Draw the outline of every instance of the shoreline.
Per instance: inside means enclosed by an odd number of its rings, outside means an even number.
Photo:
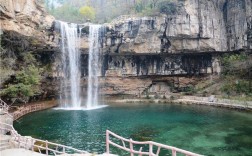
[[[179,96],[181,97],[172,100],[170,99],[146,99],[142,98],[132,99],[113,99],[109,100],[109,99],[102,101],[106,103],[111,103],[112,105],[125,104],[149,103],[151,103],[160,104],[158,103],[166,104],[171,104],[192,105],[197,105],[208,106],[224,108],[238,110],[248,111],[252,111],[252,101],[243,101],[224,99],[214,98],[214,100],[210,102],[209,99],[210,97],[187,96],[186,96]],[[57,100],[52,100],[48,101],[44,101],[32,103],[29,103],[18,107],[16,111],[15,109],[11,114],[13,117],[14,121],[30,113],[44,110],[56,107],[58,106],[58,104]]]
[[[44,101],[32,103],[30,103],[17,107],[17,110],[14,110],[14,111],[10,113],[13,117],[13,121],[14,121],[30,113],[44,110],[52,108],[57,106],[58,105],[57,100],[53,100],[49,101]]]
[[[252,101],[243,101],[224,99],[214,98],[214,100],[213,101],[209,101],[209,97],[205,97],[189,96],[182,96],[179,98],[177,98],[173,100],[169,99],[140,99],[142,98],[136,99],[123,99],[109,100],[105,100],[105,102],[110,102],[115,104],[118,103],[128,103],[126,104],[132,103],[132,104],[141,102],[144,103],[166,103],[175,104],[192,105],[196,105],[209,106],[225,108],[231,109],[238,110],[252,111]]]

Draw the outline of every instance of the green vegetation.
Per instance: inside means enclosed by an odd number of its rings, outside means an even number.
[[[243,54],[235,54],[231,55],[226,55],[222,58],[223,72],[222,78],[224,81],[222,88],[221,86],[221,91],[229,96],[232,95],[232,96],[239,95],[244,95],[251,96],[252,94],[252,87],[251,76],[252,64],[251,59],[252,58],[247,55]]]
[[[1,91],[0,90],[0,95],[5,97],[6,98],[10,98],[19,99],[24,102],[28,102],[30,97],[40,93],[40,86],[41,80],[42,78],[40,69],[35,65],[37,65],[36,60],[32,54],[30,53],[21,53],[22,62],[24,62],[22,64],[16,72],[12,71],[12,75],[8,75],[8,78],[3,85],[3,87]],[[13,69],[8,69],[11,70]]]
[[[187,95],[192,95],[196,93],[196,91],[195,86],[191,85],[188,85],[184,90],[184,94]]]
[[[176,4],[170,1],[163,1],[159,3],[158,6],[159,12],[167,15],[172,15],[176,13],[177,11],[176,6],[177,8]]]
[[[169,15],[170,14],[175,14],[177,6],[175,0],[126,0],[128,1],[122,0],[110,0],[106,1],[102,0],[46,0],[45,3],[47,9],[52,15],[56,17],[56,19],[67,21],[69,22],[82,23],[89,19],[93,22],[101,23],[108,22],[117,17],[121,15],[126,15],[130,14],[132,15],[149,16],[153,16],[161,13]]]
[[[34,96],[34,95],[39,93],[40,91],[39,86],[41,79],[40,73],[38,69],[35,66],[31,65],[26,68],[16,73],[15,78],[12,83],[9,84],[5,86],[5,87],[1,92],[1,96],[4,96],[10,98],[18,98],[22,100],[23,101],[28,102],[29,98],[29,97]]]
[[[95,18],[95,11],[93,7],[88,6],[84,6],[80,8],[79,11],[82,16],[86,19],[94,20]]]
[[[49,10],[49,13],[53,15],[57,19],[59,19],[65,21],[71,22],[75,22],[79,23],[84,22],[84,20],[82,16],[81,16],[79,12],[79,8],[78,7],[74,7],[66,3],[67,4],[61,5],[63,6],[56,8],[58,9],[53,9]]]

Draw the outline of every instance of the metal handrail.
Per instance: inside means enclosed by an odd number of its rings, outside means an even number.
[[[172,152],[172,156],[176,156],[177,153],[179,153],[183,154],[187,156],[202,156],[202,155],[191,152],[181,149],[175,147],[162,144],[151,141],[142,142],[134,141],[131,139],[127,139],[120,136],[108,130],[106,132],[106,154],[110,154],[110,144],[125,151],[129,152],[131,156],[135,155],[133,154],[137,154],[140,156],[144,155],[153,156],[158,156],[159,154],[161,149],[171,150]],[[133,149],[134,145],[147,145],[149,148],[148,152],[143,152],[141,147],[139,151],[137,151]],[[123,146],[117,144],[111,140],[110,139],[110,135],[118,139],[122,142]],[[154,153],[153,148],[155,146],[158,148],[156,153]],[[129,148],[125,146],[125,142],[129,143]]]

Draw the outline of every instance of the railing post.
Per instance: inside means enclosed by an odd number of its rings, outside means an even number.
[[[22,147],[21,146],[21,143],[20,136],[18,136],[18,148]]]
[[[109,154],[110,153],[109,149],[110,151],[109,144],[109,132],[110,131],[106,130],[106,154]]]
[[[133,149],[132,139],[131,138],[129,142],[130,144],[130,155],[133,156],[134,156]]]
[[[176,156],[176,150],[173,149],[172,152],[172,156]]]
[[[46,155],[48,156],[48,141],[46,139]]]
[[[65,146],[63,146],[63,154],[65,154]]]
[[[34,146],[35,142],[33,138],[31,139],[32,151],[34,151]]]
[[[149,147],[149,156],[152,156],[153,152],[153,146],[150,142]]]

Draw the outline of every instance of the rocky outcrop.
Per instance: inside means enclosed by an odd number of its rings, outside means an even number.
[[[16,33],[20,35],[32,37],[38,40],[33,42],[38,42],[42,47],[42,44],[53,44],[52,42],[50,43],[47,40],[47,35],[46,28],[50,28],[54,19],[54,17],[47,14],[43,6],[40,4],[35,0],[1,0],[0,3],[0,14],[1,14],[0,18],[1,28],[0,26],[1,31],[8,33],[8,32],[12,32]]]
[[[125,16],[120,17],[107,26],[109,27],[108,31],[103,40],[105,45],[104,52],[111,53],[164,53],[211,52],[224,52],[245,49],[252,49],[251,44],[251,29],[252,21],[251,8],[252,4],[251,0],[217,0],[219,1],[211,0],[206,1],[194,0],[183,0],[177,2],[176,13],[172,15],[163,15],[150,18],[150,17],[141,18],[133,17],[124,18]]]
[[[33,100],[52,98],[55,94],[55,88],[51,88],[58,83],[56,82],[52,82],[50,78],[48,79],[49,75],[51,75],[49,67],[54,60],[52,49],[48,49],[48,47],[58,47],[57,43],[52,41],[48,36],[53,34],[51,27],[53,25],[54,17],[48,14],[45,10],[43,6],[35,0],[0,0],[0,38],[1,44],[0,48],[1,52],[0,57],[0,74],[1,72],[0,91],[6,86],[13,83],[13,79],[15,79],[15,74],[26,68],[31,64],[26,62],[35,59],[34,64],[38,70],[39,69],[43,78],[41,86],[41,95],[37,95],[33,97]],[[25,62],[23,58],[28,55],[32,55]],[[39,48],[40,52],[36,52]]]
[[[219,74],[221,70],[219,58],[222,53],[242,51],[247,51],[251,52],[252,46],[252,0],[178,0],[176,3],[176,12],[172,14],[149,17],[121,16],[109,23],[104,25],[104,29],[100,33],[101,56],[100,61],[101,92],[110,95],[116,95],[125,94],[138,96],[139,94],[156,93],[160,95],[166,95],[170,93],[174,87],[180,90],[191,84],[195,84],[198,80],[187,76],[192,76],[199,75],[203,77],[210,74]],[[54,28],[57,33],[57,22],[53,24],[54,18],[46,13],[43,7],[34,0],[2,0],[0,3],[0,10],[1,14],[0,18],[1,26],[5,38],[11,38],[10,31],[27,38],[26,50],[39,51],[40,55],[39,58],[47,59],[56,58],[52,67],[53,72],[48,74],[47,78],[57,81],[61,78],[62,74],[59,69],[60,53],[53,54],[59,50],[60,33],[58,33],[53,41],[47,38],[51,35],[54,36]],[[85,93],[88,73],[88,51],[89,47],[88,40],[88,26],[90,22],[77,27],[82,28],[79,32],[82,39],[80,46],[82,52],[81,61],[81,71],[83,92]],[[45,86],[52,95],[56,85],[56,81],[53,85],[49,83]],[[3,40],[4,44],[9,40]]]
[[[101,60],[101,76],[107,79],[106,84],[102,87],[109,94],[130,94],[134,95],[149,93],[159,93],[159,95],[167,95],[172,89],[174,83],[178,84],[177,90],[181,90],[181,81],[177,82],[177,78],[198,75],[219,74],[221,71],[221,64],[219,58],[224,53],[243,51],[251,52],[252,46],[251,37],[252,31],[252,19],[252,4],[251,0],[210,0],[206,1],[194,0],[184,0],[176,2],[176,13],[171,15],[161,15],[153,17],[146,17],[124,16],[119,17],[110,23],[104,25],[105,29],[100,32],[101,36],[100,38],[102,55]],[[88,54],[88,44],[82,44],[83,56]],[[82,77],[88,76],[87,68],[82,68]],[[132,82],[136,82],[136,85],[131,86],[127,81],[129,78]],[[87,26],[84,26],[82,33],[87,34]],[[127,86],[135,93],[127,92]],[[192,80],[185,85],[193,84]],[[84,36],[83,42],[88,41]],[[155,78],[162,77],[157,81]]]

